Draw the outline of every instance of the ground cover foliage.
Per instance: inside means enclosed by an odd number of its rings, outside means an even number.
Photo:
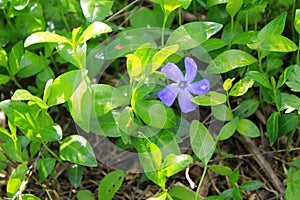
[[[0,2],[0,188],[0,199],[77,199],[81,200],[138,199],[160,200],[235,199],[298,199],[300,192],[300,97],[300,63],[300,2],[293,0],[146,0],[142,1],[78,0],[5,0]]]

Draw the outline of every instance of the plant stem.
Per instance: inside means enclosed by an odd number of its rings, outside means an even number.
[[[229,48],[231,48],[232,42],[233,33],[234,25],[234,19],[235,18],[231,17],[231,27],[230,32],[229,45],[228,43]]]
[[[246,14],[245,25],[245,30],[247,33],[248,29],[249,17],[249,13],[247,10]]]
[[[11,76],[11,79],[15,84],[18,88],[23,89],[23,86],[18,82],[14,76]]]
[[[164,40],[165,28],[168,16],[166,15],[164,15],[163,23],[162,28],[161,42],[161,46],[164,47]]]
[[[205,165],[204,168],[200,181],[198,185],[194,199],[195,200],[197,200],[198,199],[198,195],[203,181],[207,171],[207,165]]]
[[[43,145],[46,150],[54,157],[55,157],[56,160],[60,162],[63,166],[64,168],[68,168],[66,164],[62,161],[62,159],[55,154],[43,141],[42,143]]]
[[[178,23],[180,27],[182,24],[182,10],[181,6],[178,10],[178,18],[179,16],[178,20],[179,22]]]

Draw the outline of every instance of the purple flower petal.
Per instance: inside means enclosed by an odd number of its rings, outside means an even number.
[[[191,93],[196,95],[205,94],[208,92],[209,92],[210,88],[210,84],[208,80],[207,79],[203,79],[203,80],[190,84],[188,88],[187,88],[190,93],[191,91]]]
[[[190,91],[185,90],[181,90],[179,93],[178,99],[179,105],[181,109],[181,110],[183,113],[187,113],[192,111],[196,109],[197,107],[197,105],[192,102],[191,99],[192,98],[194,97],[188,92]]]
[[[166,74],[166,78],[172,80],[176,82],[180,82],[180,81],[184,80],[183,74],[182,73],[178,67],[174,64],[173,63],[169,63],[165,65],[161,70],[162,73]]]
[[[175,100],[177,95],[178,95],[179,91],[179,86],[178,88],[177,84],[173,83],[173,84],[168,85],[158,92],[158,96],[165,105],[170,106],[172,105]]]
[[[192,82],[195,78],[197,74],[197,65],[193,59],[188,57],[186,57],[184,61],[185,63],[185,67],[186,71],[185,80],[189,81],[187,82]]]

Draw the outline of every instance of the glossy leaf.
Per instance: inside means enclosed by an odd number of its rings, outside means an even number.
[[[169,194],[165,191],[166,192],[162,192],[155,195],[149,198],[146,199],[148,200],[166,200],[168,195]]]
[[[44,92],[49,94],[49,96],[47,95],[44,99],[50,107],[59,104],[61,104],[67,101],[72,95],[75,92],[79,85],[87,74],[87,71],[75,70],[73,70],[65,73],[56,78],[53,82],[53,83],[46,89],[50,91],[46,91]]]
[[[5,75],[1,74],[0,75],[0,84],[5,84],[10,81],[10,76]]]
[[[60,153],[60,157],[64,160],[70,161],[70,162],[85,166],[93,167],[97,166],[97,162],[93,151],[91,146],[85,138],[81,136],[77,135],[73,135],[66,137],[61,143],[59,149]]]
[[[269,35],[278,34],[282,34],[283,30],[284,32],[286,18],[287,16],[287,12],[283,12],[283,13],[270,22],[261,29],[258,34],[258,38],[263,38]]]
[[[231,89],[232,85],[232,82],[236,79],[234,78],[228,78],[224,81],[223,85],[223,89],[226,91],[229,91]]]
[[[240,1],[232,0],[228,0],[228,2],[226,6],[226,10],[232,18],[235,16],[242,6],[243,2],[242,0]]]
[[[300,9],[296,9],[294,23],[294,27],[298,34],[300,34]]]
[[[20,89],[16,90],[11,98],[13,100],[25,101],[29,101],[33,102],[37,104],[42,108],[47,109],[48,107],[48,105],[42,100],[38,97],[34,95],[33,95],[28,91],[23,89]]]
[[[266,126],[267,130],[267,134],[269,138],[270,142],[270,146],[272,146],[277,139],[278,137],[278,132],[279,126],[278,122],[279,114],[278,112],[274,112],[274,114],[273,112],[269,118],[268,118]]]
[[[277,89],[278,89],[283,86],[286,82],[295,65],[292,65],[290,66],[286,68],[285,68],[284,72],[280,75],[277,85]]]
[[[21,185],[25,178],[25,176],[28,170],[28,168],[26,164],[21,164],[17,166],[17,167],[12,173],[7,183],[7,187],[6,189],[8,197],[11,198],[19,191]]]
[[[213,22],[191,22],[183,25],[176,29],[170,36],[167,42],[167,45],[172,45],[176,44],[179,45],[179,50],[185,50],[194,48],[198,46],[204,42],[208,39],[213,35],[217,33],[222,28],[222,24],[217,23]]]
[[[237,117],[235,118],[229,122],[224,125],[220,131],[220,132],[217,138],[219,142],[220,141],[225,140],[231,137],[235,132],[237,128],[239,119]]]
[[[39,43],[46,43],[50,42],[59,43],[67,43],[71,44],[69,40],[63,36],[58,35],[54,33],[48,32],[37,32],[32,34],[25,40],[24,45],[25,48],[31,45]]]
[[[246,75],[251,78],[257,82],[261,85],[269,89],[272,89],[272,86],[266,75],[260,72],[256,71],[248,71]]]
[[[38,161],[37,168],[38,171],[39,179],[40,182],[44,182],[49,175],[54,169],[56,161],[56,159],[52,158],[48,157],[50,158],[39,159]]]
[[[211,73],[215,74],[228,72],[238,68],[253,64],[253,63],[257,61],[254,57],[249,54],[245,52],[240,50],[236,50],[232,49],[233,50],[228,50],[224,52],[215,58],[209,65],[206,70],[207,73]]]
[[[17,74],[19,72],[20,68],[20,64],[22,56],[23,56],[24,50],[22,41],[20,41],[14,45],[9,53],[9,69],[10,75],[13,76]]]
[[[83,172],[82,167],[77,165],[75,165],[71,167],[68,171],[68,178],[73,187],[78,188],[82,180]]]
[[[300,120],[300,116],[295,113],[286,113],[288,114],[284,114],[280,116],[279,115],[278,123],[279,127],[278,132],[278,138],[285,135],[296,128]]]
[[[250,116],[255,113],[255,112],[258,108],[260,104],[260,102],[258,100],[254,99],[247,99],[243,101],[236,107],[236,108],[234,112],[234,116],[236,116],[240,118],[246,118]]]
[[[3,66],[7,68],[8,64],[8,57],[6,51],[2,48],[0,46],[0,66]]]
[[[169,154],[164,160],[164,163],[163,161],[160,171],[161,169],[162,174],[163,174],[168,177],[172,176],[183,170],[185,168],[192,162],[193,162],[193,158],[189,155],[185,154],[177,155],[173,154]]]
[[[252,85],[253,87],[254,81],[252,78],[246,77],[240,80],[236,83],[235,84],[231,89],[229,93],[230,96],[241,96],[247,92],[250,87],[251,89]]]
[[[101,181],[98,188],[98,199],[101,200],[109,200],[113,199],[114,196],[121,186],[123,182],[125,177],[125,173],[124,172],[120,170],[116,170],[116,171],[111,172],[104,177]]]
[[[179,46],[177,44],[173,45],[167,46],[163,48],[154,54],[151,61],[152,61],[152,72],[158,70],[156,69],[160,68],[164,61],[171,55],[178,51]]]
[[[89,23],[91,23],[97,21],[101,21],[107,17],[111,11],[111,9],[114,3],[114,1],[106,0],[80,0],[80,2],[81,8],[86,19]]]
[[[20,64],[20,68],[17,74],[18,77],[23,78],[27,78],[37,74],[42,71],[47,67],[50,62],[50,61],[45,58],[46,57],[39,56],[33,53],[29,52],[25,52],[21,59]]]
[[[208,8],[214,6],[215,5],[228,3],[229,0],[207,0],[207,6]]]
[[[221,48],[227,45],[227,44],[224,40],[217,38],[210,38],[208,39],[201,44],[202,47],[208,52],[216,50]]]
[[[231,168],[227,167],[228,166],[216,165],[208,165],[208,168],[218,174],[224,176],[229,176],[233,173],[232,172]]]
[[[171,108],[165,106],[162,102],[154,100],[149,101],[143,100],[142,100],[136,103],[136,112],[141,119],[147,124],[153,127],[160,128],[170,128],[174,126],[176,122],[175,118],[175,114]]]
[[[193,151],[198,158],[206,165],[208,165],[207,164],[211,158],[214,152],[216,143],[213,138],[212,136],[207,129],[203,124],[195,120],[191,123],[190,130],[190,140]]]
[[[203,106],[213,106],[225,103],[226,101],[226,95],[213,91],[211,91],[207,93],[202,95],[197,96],[193,98],[192,97],[192,102],[194,102],[196,104]]]
[[[41,200],[41,199],[31,194],[26,194],[22,195],[22,200]]]
[[[161,150],[163,157],[164,158],[170,154],[174,154],[179,155],[181,152],[179,145],[178,146],[177,136],[176,134],[168,130],[164,129],[159,132],[159,133],[154,135],[152,140]]]
[[[78,41],[78,44],[84,43],[85,42],[92,38],[101,34],[111,32],[112,30],[109,26],[102,22],[97,21],[93,23],[86,28],[80,37]]]
[[[259,137],[260,136],[260,132],[256,125],[251,121],[247,119],[240,119],[237,126],[237,131],[242,135],[253,138],[255,137]]]
[[[198,195],[196,199],[195,198],[195,192],[191,190],[186,187],[178,185],[173,186],[169,191],[168,191],[171,196],[175,199],[182,200],[193,199],[198,200],[202,200],[203,199],[199,197]]]

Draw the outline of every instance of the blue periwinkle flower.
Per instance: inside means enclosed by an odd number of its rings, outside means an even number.
[[[191,112],[197,108],[197,105],[192,102],[193,95],[197,95],[206,94],[210,89],[210,84],[208,80],[204,79],[197,82],[192,83],[197,75],[197,66],[195,62],[192,58],[186,57],[184,61],[185,65],[186,72],[185,77],[177,66],[173,63],[169,63],[164,66],[161,70],[162,73],[166,74],[166,78],[171,80],[175,82],[168,85],[158,92],[158,96],[161,100],[166,106],[171,106],[174,102],[178,95],[178,100],[179,106],[182,112],[185,113]]]

